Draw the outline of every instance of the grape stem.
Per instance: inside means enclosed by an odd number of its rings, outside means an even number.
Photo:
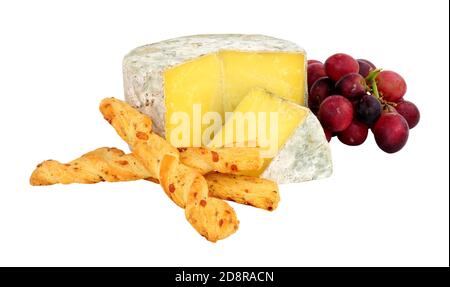
[[[396,105],[397,104],[393,102],[389,102],[385,100],[380,96],[376,82],[376,77],[379,73],[382,70],[380,69],[376,69],[378,70],[373,77],[370,78],[371,82],[371,89],[372,93],[377,99],[384,107],[388,107],[388,111],[389,109],[389,107],[395,107]],[[370,74],[366,79],[373,75],[371,74]],[[374,72],[377,70],[373,71]]]
[[[379,101],[383,104],[384,103],[382,99],[379,94],[376,82],[376,78],[378,75],[382,70],[381,67],[370,72],[368,76],[365,78],[366,82],[368,85],[370,90],[375,97]]]
[[[367,83],[372,83],[373,79],[374,81],[378,75],[382,70],[383,69],[380,68],[376,69],[370,72],[366,78],[365,79]]]
[[[371,84],[372,91],[374,96],[379,100],[381,100],[378,90],[377,85],[375,79],[376,78],[372,79]]]
[[[389,110],[390,110],[391,107],[395,107],[397,104],[395,103],[386,101],[381,97],[379,91],[378,93],[378,88],[376,79],[378,75],[381,71],[383,69],[376,69],[371,72],[367,76],[365,79],[367,84],[368,82],[369,84],[369,88],[372,93],[372,94],[383,106]]]

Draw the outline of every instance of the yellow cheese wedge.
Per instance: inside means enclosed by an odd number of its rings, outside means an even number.
[[[241,101],[220,131],[210,143],[210,147],[243,146],[260,146],[265,157],[265,164],[259,171],[242,174],[261,176],[275,180],[280,183],[295,182],[325,177],[331,174],[332,167],[330,150],[320,123],[310,110],[291,101],[276,96],[262,88],[253,88]]]
[[[223,66],[224,88],[223,87],[224,107],[224,111],[233,111],[245,95],[254,87],[262,87],[276,94],[280,97],[289,99],[304,106],[305,57],[304,54],[298,53],[274,52],[251,52],[229,51],[224,51],[219,53]]]
[[[247,146],[259,146],[265,154],[265,163],[262,169],[251,175],[259,175],[266,169],[271,160],[291,135],[297,126],[301,125],[306,118],[309,110],[294,103],[273,95],[261,88],[254,88],[246,95],[233,112],[232,116],[227,121],[219,133],[211,142],[209,146],[214,147]]]
[[[219,113],[222,119],[224,113],[223,108],[222,75],[220,59],[217,54],[211,54],[186,63],[167,70],[164,74],[164,88],[167,124],[166,122],[165,133],[169,141],[176,146],[201,146],[201,135],[208,125],[202,124],[202,119],[206,112],[215,112]],[[185,125],[189,120],[190,126]]]

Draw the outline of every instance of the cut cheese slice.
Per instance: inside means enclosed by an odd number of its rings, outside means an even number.
[[[211,128],[215,131],[220,128],[225,120],[224,113],[233,111],[245,95],[255,86],[265,88],[283,98],[289,99],[304,106],[306,94],[306,56],[304,51],[294,43],[287,41],[260,35],[198,35],[174,39],[140,47],[132,51],[124,58],[123,65],[125,96],[127,102],[152,118],[155,132],[163,136],[175,146],[198,146],[205,143],[203,135],[206,130]],[[219,124],[216,117],[212,124],[205,115],[211,112],[217,113]],[[183,126],[188,120],[188,126]]]
[[[254,88],[244,97],[215,138],[210,142],[209,146],[218,147],[239,145],[254,146],[259,146],[266,156],[265,163],[261,170],[251,174],[274,180],[279,183],[299,182],[327,177],[332,173],[332,165],[330,149],[322,128],[318,120],[310,110],[295,103],[273,95],[262,88]]]
[[[164,102],[166,109],[164,118],[169,120],[165,124],[164,134],[167,135],[167,139],[175,146],[201,146],[201,136],[206,127],[200,122],[206,112],[217,112],[222,117],[224,113],[223,107],[221,83],[222,79],[221,65],[217,54],[212,54],[198,58],[196,61],[191,61],[179,66],[169,69],[164,72]],[[188,120],[190,126],[183,126],[181,122]],[[181,127],[181,133],[176,133],[178,127]],[[183,131],[187,133],[183,140]]]
[[[224,110],[229,112],[233,111],[245,95],[254,87],[262,87],[278,95],[283,98],[289,99],[304,106],[305,88],[304,84],[305,78],[305,73],[304,69],[305,63],[305,57],[302,53],[272,52],[251,52],[229,51],[224,51],[219,53],[221,59],[223,64],[223,71],[224,85],[223,89],[224,97]]]

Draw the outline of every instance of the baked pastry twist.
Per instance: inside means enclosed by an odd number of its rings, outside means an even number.
[[[227,173],[236,174],[245,171],[254,171],[258,170],[263,166],[264,162],[260,155],[260,148],[236,147],[212,149],[201,147],[190,147],[188,148],[177,148],[180,152],[180,158],[181,162],[199,171],[200,173],[205,174],[214,171],[222,173]]]
[[[114,127],[119,135],[130,145],[133,155],[140,160],[151,176],[159,180],[164,191],[176,204],[185,209],[185,217],[197,231],[208,240],[213,242],[227,237],[237,230],[239,222],[232,207],[222,200],[208,196],[208,185],[201,173],[181,163],[178,150],[162,138],[151,132],[151,121],[148,117],[146,122],[141,123],[145,116],[124,102],[113,98],[107,98],[101,102],[100,109],[105,119]]]
[[[33,172],[30,178],[31,185],[48,185],[60,183],[64,184],[77,183],[95,183],[103,181],[112,182],[144,179],[159,183],[159,180],[156,179],[133,154],[126,154],[122,151],[116,148],[102,147],[83,155],[79,158],[65,164],[59,162],[54,160],[48,160],[39,164]],[[277,184],[269,180],[249,176],[217,173],[209,173],[204,176],[208,184],[209,190],[209,196],[225,200],[230,200],[238,203],[245,204],[271,211],[277,207],[279,200],[278,188]],[[191,156],[184,155],[181,151],[181,159],[189,159]],[[191,163],[201,162],[201,160],[190,160]]]
[[[195,148],[174,148],[162,138],[151,132],[152,120],[121,101],[112,98],[103,100],[99,108],[106,119],[133,150],[132,155],[115,148],[99,148],[65,164],[52,160],[45,161],[37,166],[30,179],[31,185],[48,185],[58,183],[94,183],[102,181],[125,181],[143,179],[161,183],[164,191],[176,204],[185,209],[186,218],[201,235],[214,242],[224,238],[235,232],[239,223],[233,209],[224,200],[229,200],[265,209],[270,211],[276,208],[279,201],[278,187],[275,183],[268,180],[236,174],[242,171],[256,171],[264,165],[257,148],[238,148],[208,149],[203,147]]]
[[[30,185],[50,185],[58,183],[66,184],[75,183],[95,183],[103,181],[113,182],[120,181],[128,181],[152,177],[149,173],[136,157],[130,154],[126,154],[120,149],[103,147],[87,153],[72,161],[64,164],[54,160],[47,160],[37,165],[30,178]]]

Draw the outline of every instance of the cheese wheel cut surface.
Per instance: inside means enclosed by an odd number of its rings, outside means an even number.
[[[199,146],[210,140],[202,136],[208,128],[217,131],[225,121],[225,113],[233,111],[249,91],[257,86],[303,106],[306,100],[306,56],[304,50],[292,42],[261,35],[247,35],[225,34],[223,35],[201,35],[182,37],[148,45],[137,48],[124,57],[123,66],[125,95],[127,102],[152,118],[155,132],[165,137],[173,146]],[[181,122],[188,120],[188,126],[180,129]],[[181,130],[188,131],[187,135]]]

